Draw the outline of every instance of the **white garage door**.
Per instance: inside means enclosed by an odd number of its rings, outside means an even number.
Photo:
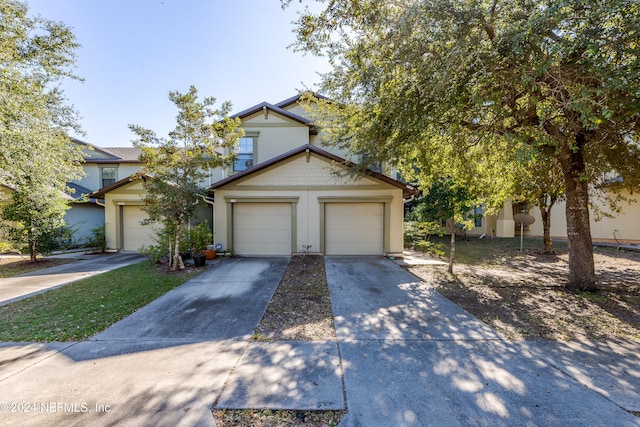
[[[384,251],[384,203],[325,203],[325,254],[330,255],[382,255]]]
[[[234,252],[239,255],[291,255],[291,203],[235,203],[233,210],[233,226]]]
[[[143,244],[147,246],[155,244],[154,239],[154,227],[149,225],[144,226],[139,223],[147,217],[147,213],[142,210],[139,206],[122,206],[122,233],[123,249],[127,251],[138,251]]]

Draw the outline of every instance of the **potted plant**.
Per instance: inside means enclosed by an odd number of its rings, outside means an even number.
[[[207,245],[210,245],[212,240],[212,235],[207,221],[205,221],[191,228],[190,233],[190,239],[192,250],[192,256],[196,267],[204,266],[207,258],[205,252]]]

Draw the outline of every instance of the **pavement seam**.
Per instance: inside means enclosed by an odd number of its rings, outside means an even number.
[[[80,343],[81,342],[73,342],[73,343],[63,348],[54,351],[49,355],[32,363],[17,371],[13,372],[5,377],[4,378],[0,378],[0,382],[4,382],[4,381],[17,375],[45,361],[49,359],[58,354],[59,354]],[[26,344],[39,344],[41,343],[35,342],[27,342]]]
[[[236,360],[233,366],[229,371],[226,379],[223,385],[211,406],[212,413],[216,409],[222,395],[230,382],[232,376],[238,366],[240,361],[244,356],[246,354],[250,344],[251,344],[251,340],[247,340],[245,345],[241,353]]]
[[[341,383],[343,394],[343,402],[345,414],[349,412],[348,400],[346,387],[345,380],[345,373],[343,365],[342,353],[341,351],[340,342],[337,338],[335,341],[336,343],[338,354],[339,363],[341,375]]]

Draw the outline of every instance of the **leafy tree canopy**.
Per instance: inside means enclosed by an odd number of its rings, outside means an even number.
[[[334,141],[383,160],[396,159],[433,177],[455,168],[454,176],[469,176],[455,164],[475,165],[467,170],[481,177],[480,183],[495,183],[483,188],[489,196],[498,188],[514,186],[516,176],[509,169],[518,159],[519,146],[531,147],[541,162],[551,162],[559,167],[567,203],[567,233],[569,241],[569,289],[596,289],[589,220],[589,190],[600,183],[604,174],[614,171],[622,177],[624,187],[640,190],[640,152],[638,144],[640,113],[640,4],[626,0],[522,0],[512,1],[490,0],[317,0],[325,6],[319,13],[303,12],[296,25],[296,49],[327,56],[335,68],[322,79],[326,95],[340,102],[326,105],[334,120],[323,124]]]
[[[76,111],[67,104],[64,95],[58,87],[58,83],[65,78],[79,79],[72,72],[76,60],[75,50],[79,46],[69,28],[60,23],[52,22],[40,17],[28,17],[28,5],[14,0],[0,0],[0,181],[13,187],[28,186],[52,187],[58,190],[67,190],[66,183],[81,176],[81,149],[68,138],[67,132],[73,129],[80,134]]]

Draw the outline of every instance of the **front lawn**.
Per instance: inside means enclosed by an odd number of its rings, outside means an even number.
[[[148,261],[145,261],[88,278],[5,306],[0,307],[0,341],[76,341],[83,340],[103,330],[169,291],[202,272],[202,269],[190,269],[180,273],[168,274]]]

